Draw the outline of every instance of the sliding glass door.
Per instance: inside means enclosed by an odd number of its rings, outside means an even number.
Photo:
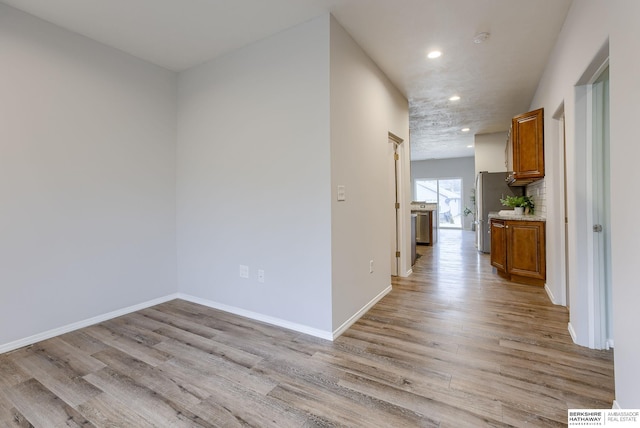
[[[462,178],[450,178],[448,179],[416,179],[415,184],[415,200],[438,204],[438,226],[442,228],[462,228]]]

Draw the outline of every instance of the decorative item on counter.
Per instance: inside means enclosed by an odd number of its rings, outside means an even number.
[[[527,196],[507,196],[499,201],[505,206],[513,207],[517,214],[521,215],[524,214],[534,214],[534,204],[532,200]]]

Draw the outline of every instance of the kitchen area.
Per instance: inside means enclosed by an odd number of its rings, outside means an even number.
[[[545,250],[546,216],[544,154],[544,109],[539,109],[514,116],[504,146],[504,159],[506,172],[479,171],[476,178],[476,247],[479,252],[490,254],[490,262],[496,274],[510,281],[527,285],[544,286],[546,281],[546,254]]]
[[[475,238],[475,249],[480,253],[489,255],[487,263],[491,263],[496,274],[511,281],[532,285],[544,286],[546,278],[545,233],[546,202],[544,172],[544,137],[543,110],[539,109],[513,117],[509,132],[475,136],[475,156],[466,158],[427,160],[411,163],[414,200],[411,204],[412,228],[412,263],[416,257],[415,245],[435,245],[442,228],[459,229],[461,234],[472,234]],[[448,197],[453,203],[445,204],[438,198],[426,201],[420,199],[425,195],[424,183],[452,181],[455,177],[461,182],[458,200]],[[457,219],[449,224],[444,215],[444,210]]]
[[[413,265],[417,258],[416,245],[434,245],[437,235],[437,223],[434,224],[434,217],[437,218],[437,204],[424,201],[411,201],[411,264]]]
[[[418,237],[415,232],[411,234],[418,246],[432,246],[437,245],[444,230],[453,232],[470,233],[474,226],[474,217],[471,210],[465,215],[465,208],[472,208],[471,199],[474,192],[474,171],[475,165],[473,156],[467,156],[460,158],[452,158],[411,161],[412,201],[410,205],[411,214],[417,223],[424,227],[417,227]]]

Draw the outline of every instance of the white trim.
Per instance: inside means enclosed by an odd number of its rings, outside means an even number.
[[[567,173],[566,139],[564,99],[553,117],[554,123],[557,127],[558,148],[557,157],[558,164],[556,170],[560,185],[554,188],[559,191],[556,200],[558,203],[558,212],[555,217],[561,225],[561,232],[558,237],[559,242],[560,254],[558,266],[559,274],[555,276],[559,281],[559,300],[557,304],[569,307],[569,297],[567,291],[570,287],[567,262],[569,257],[567,240],[568,230],[567,220],[568,218],[568,201],[566,193],[567,189]]]
[[[614,339],[609,338],[606,342],[606,348],[604,348],[608,350],[615,347],[614,344]]]
[[[559,305],[559,303],[557,303],[557,301],[552,291],[546,282],[544,288],[552,304],[557,305]]]
[[[269,324],[328,340],[332,341],[334,337],[331,332],[284,320],[255,312],[232,306],[201,298],[179,292],[177,298],[226,312]]]
[[[337,329],[333,333],[332,341],[340,336],[378,302],[390,292],[392,291],[392,285],[390,285],[380,293],[364,306],[344,323]]]
[[[390,285],[375,297],[334,332],[322,330],[239,308],[181,293],[176,293],[110,312],[50,330],[5,344],[0,344],[0,354],[4,353],[86,327],[134,312],[176,299],[180,299],[248,318],[331,341],[337,338],[360,318],[372,307],[392,290],[392,286]]]
[[[413,270],[411,269],[410,269],[405,273],[404,277],[408,277],[413,274]]]
[[[121,309],[110,312],[50,330],[8,343],[0,345],[0,354],[4,353],[45,340],[73,331],[115,318],[124,315],[166,302],[177,299],[179,294],[175,293]]]
[[[618,400],[614,400],[612,405],[612,409],[616,409],[617,410],[622,409],[622,407],[620,405],[617,401]]]
[[[595,224],[594,213],[595,202],[594,201],[594,186],[595,180],[593,176],[593,156],[594,126],[593,115],[594,103],[593,86],[590,82],[586,87],[586,143],[585,152],[586,156],[585,169],[586,177],[585,206],[586,208],[584,212],[588,229],[586,236],[587,253],[586,254],[586,266],[589,267],[587,276],[586,287],[588,323],[588,347],[592,349],[602,349],[596,325],[596,321],[600,312],[596,312],[598,305],[598,298],[597,291],[600,285],[598,281],[599,275],[599,266],[596,262],[595,258],[595,254],[597,242],[591,227]]]
[[[577,344],[578,342],[576,333],[570,321],[568,324],[568,330],[571,336],[573,342]]]

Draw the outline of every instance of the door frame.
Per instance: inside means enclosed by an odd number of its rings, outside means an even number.
[[[389,173],[395,177],[395,183],[390,183],[390,192],[395,195],[391,204],[395,205],[393,209],[395,215],[391,218],[391,235],[390,242],[393,242],[393,235],[395,235],[395,249],[391,245],[390,258],[390,266],[396,265],[396,276],[407,277],[412,273],[410,260],[411,256],[410,241],[410,230],[409,203],[406,197],[406,186],[405,179],[407,172],[405,166],[407,153],[405,148],[404,139],[388,131],[388,143],[392,144],[394,157],[393,162],[394,171]],[[409,270],[405,272],[405,266],[409,266]],[[392,266],[392,275],[394,274],[394,270]],[[396,257],[398,251],[400,256]]]
[[[567,167],[567,153],[566,126],[565,106],[563,101],[556,110],[553,116],[554,122],[554,131],[558,142],[556,155],[558,160],[556,171],[561,185],[556,187],[558,191],[557,202],[557,206],[559,211],[555,217],[561,224],[561,233],[558,234],[558,246],[561,250],[558,260],[558,273],[556,277],[563,286],[556,288],[557,296],[551,293],[550,297],[553,303],[563,305],[570,309],[570,279],[569,270],[570,266],[569,257],[569,215]]]
[[[613,338],[609,338],[608,327],[612,315],[607,306],[607,297],[611,285],[607,279],[609,266],[606,258],[610,251],[610,244],[607,249],[607,237],[604,235],[610,233],[610,226],[607,222],[606,215],[607,204],[604,185],[604,175],[608,169],[604,164],[606,158],[597,164],[596,150],[600,151],[609,143],[607,134],[604,140],[597,135],[604,134],[602,127],[606,123],[598,121],[604,113],[605,92],[603,84],[599,82],[602,75],[610,67],[608,57],[594,74],[586,86],[587,99],[587,145],[586,149],[587,160],[586,164],[587,172],[587,207],[586,212],[587,224],[592,228],[592,232],[588,234],[588,264],[591,268],[588,278],[589,326],[589,346],[596,349],[609,349],[613,344]],[[596,231],[596,224],[603,228],[601,232]]]
[[[573,339],[577,344],[594,349],[605,349],[613,344],[607,342],[606,327],[606,319],[605,290],[603,282],[598,279],[600,266],[596,266],[597,257],[595,257],[596,245],[593,229],[594,223],[594,180],[593,173],[594,145],[593,85],[608,65],[608,45],[606,43],[575,86],[575,110],[570,117],[576,122],[571,126],[574,134],[568,141],[568,159],[572,172],[567,194],[569,210],[572,214],[569,224],[569,251],[570,303],[571,307],[569,329]]]

